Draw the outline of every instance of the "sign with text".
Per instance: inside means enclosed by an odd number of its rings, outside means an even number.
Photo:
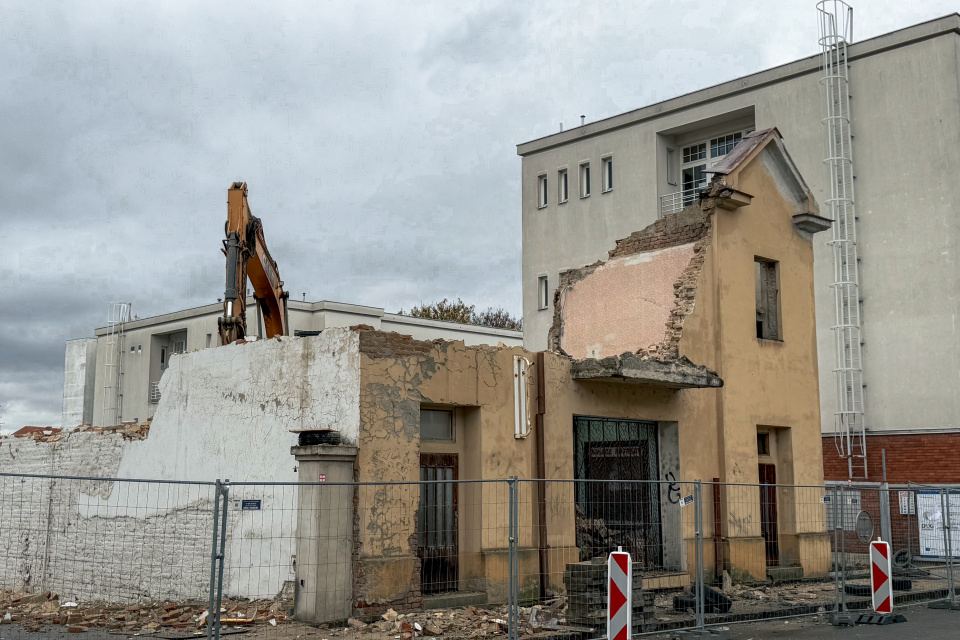
[[[924,557],[941,558],[946,556],[945,537],[944,533],[945,513],[949,511],[949,526],[947,530],[950,538],[950,543],[953,557],[960,557],[960,492],[955,491],[948,494],[941,495],[940,491],[934,490],[916,491],[916,507],[919,536],[920,555]]]

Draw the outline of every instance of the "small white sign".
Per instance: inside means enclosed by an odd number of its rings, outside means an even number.
[[[899,513],[902,515],[916,515],[916,507],[914,495],[913,491],[899,491]]]
[[[689,495],[683,498],[682,498],[680,502],[680,506],[683,507],[687,506],[693,503],[694,501],[694,497],[693,495]]]

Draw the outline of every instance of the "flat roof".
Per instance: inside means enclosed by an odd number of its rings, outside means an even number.
[[[820,71],[820,53],[811,56],[728,81],[606,118],[526,142],[517,145],[517,155],[525,156],[578,140],[595,136],[700,105],[788,80],[798,76]],[[848,60],[855,60],[951,33],[960,34],[960,13],[953,13],[942,17],[850,44],[848,48]]]
[[[446,321],[441,321],[388,313],[382,308],[323,300],[312,302],[288,300],[289,310],[313,313],[326,311],[355,314],[363,316],[378,317],[388,322],[461,331],[471,333],[494,335],[511,338],[522,338],[522,331],[504,329]],[[210,304],[128,321],[123,325],[126,331],[180,321],[201,316],[222,314],[223,306],[222,302]],[[110,330],[109,325],[95,328],[95,336],[105,336]],[[247,307],[256,308],[255,298],[247,297]]]

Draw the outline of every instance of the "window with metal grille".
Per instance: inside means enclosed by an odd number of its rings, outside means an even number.
[[[453,454],[436,454],[422,453],[420,457],[420,470],[421,490],[417,525],[418,555],[421,560],[421,589],[423,593],[435,593],[457,590],[459,585],[458,574],[458,553],[457,474],[457,456]]]
[[[658,427],[656,422],[577,416],[574,420],[574,461],[576,485],[577,544],[583,560],[606,554],[619,546],[631,552],[635,561],[646,567],[659,567],[662,563],[662,542],[659,486],[654,481],[658,480]]]

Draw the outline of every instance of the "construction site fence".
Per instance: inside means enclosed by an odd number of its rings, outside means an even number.
[[[0,473],[0,638],[31,637],[56,625],[73,632],[96,629],[119,634],[153,633],[216,638],[239,626],[262,638],[422,638],[545,637],[598,638],[606,635],[609,553],[627,551],[632,559],[632,636],[760,621],[870,610],[869,542],[879,538],[891,544],[893,606],[926,601],[960,608],[956,585],[960,544],[960,487],[829,484],[822,486],[665,481],[508,479],[475,481],[454,479],[453,468],[439,464],[422,468],[420,481],[383,483],[324,483],[188,482]]]

